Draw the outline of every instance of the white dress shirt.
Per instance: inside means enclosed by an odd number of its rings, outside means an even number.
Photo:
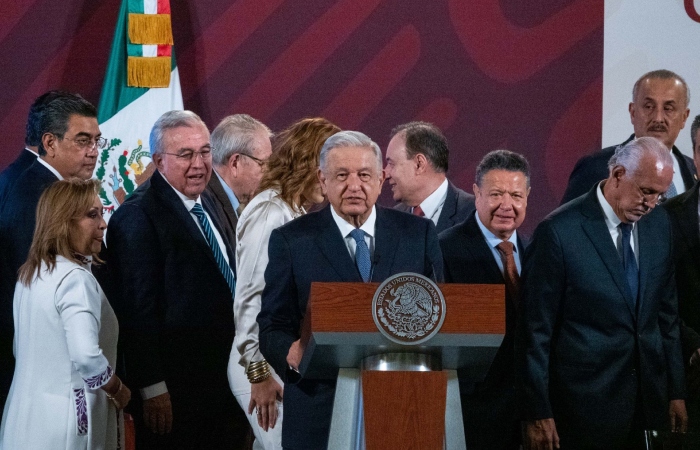
[[[437,189],[432,193],[419,205],[424,214],[424,217],[430,219],[436,226],[438,221],[447,196],[448,185],[448,181],[446,178]]]
[[[355,261],[355,256],[357,243],[350,234],[356,227],[348,222],[337,214],[331,205],[331,210],[333,218],[341,233],[352,260]],[[376,212],[376,207],[372,206],[372,211],[367,219],[360,228],[365,234],[364,238],[370,253],[370,259],[374,255]]]
[[[613,242],[619,253],[622,242],[622,236],[618,227],[621,221],[615,213],[612,207],[604,196],[603,193],[603,182],[598,184],[597,193],[597,197],[605,216],[605,222]],[[632,239],[630,239],[630,244],[637,260],[637,264],[639,263],[638,246],[638,242],[636,222],[632,224]]]

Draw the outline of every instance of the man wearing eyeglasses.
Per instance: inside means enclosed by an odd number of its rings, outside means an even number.
[[[221,224],[202,195],[212,175],[212,154],[209,132],[199,117],[190,111],[170,111],[161,116],[154,125],[150,137],[151,158],[157,169],[147,183],[140,186],[116,211],[111,219],[107,236],[109,275],[113,293],[110,300],[120,323],[121,376],[125,383],[138,389],[139,395],[133,395],[131,412],[135,415],[137,449],[197,450],[241,449],[249,426],[228,386],[227,367],[235,333],[233,317],[233,298],[236,283],[234,253]]]
[[[675,142],[689,115],[690,92],[685,80],[677,74],[668,70],[655,70],[645,74],[634,83],[632,101],[629,105],[629,111],[634,133],[623,145],[629,142],[635,137],[652,136],[662,141],[673,156],[673,179],[667,193],[668,199],[693,187],[695,180],[696,170],[692,159],[682,154],[676,146]],[[612,146],[593,154],[582,157],[576,164],[570,176],[567,188],[561,203],[565,203],[585,193],[595,184],[607,176],[607,162],[612,156],[617,146]]]
[[[207,187],[207,191],[213,201],[215,212],[230,231],[231,242],[235,242],[235,231],[239,213],[248,202],[253,198],[262,178],[263,165],[272,153],[271,144],[271,130],[265,125],[247,114],[235,114],[223,119],[211,134],[212,148],[213,172]]]
[[[664,211],[656,207],[662,194],[668,190],[673,176],[673,163],[666,147],[655,138],[642,136],[617,149],[609,163],[609,176],[584,195],[556,210],[539,225],[526,252],[523,268],[524,287],[516,338],[516,388],[524,407],[526,448],[620,449],[643,448],[644,430],[685,432],[687,424],[684,396],[684,382],[670,224]]]
[[[57,180],[73,177],[88,179],[92,177],[99,148],[104,147],[104,141],[101,137],[94,106],[77,94],[57,92],[51,95],[39,117],[38,129],[34,131],[39,138],[38,147],[39,157],[19,175],[6,196],[0,211],[0,338],[3,349],[8,347],[7,339],[11,343],[13,332],[12,300],[19,267],[26,261],[35,228],[36,209],[40,196],[47,187]],[[7,364],[3,357],[1,371],[12,370],[13,361]],[[0,389],[0,408],[7,393],[3,385]]]

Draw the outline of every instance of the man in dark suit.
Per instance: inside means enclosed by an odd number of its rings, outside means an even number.
[[[42,138],[41,125],[41,117],[45,105],[58,96],[66,94],[59,91],[49,91],[36,98],[30,107],[27,120],[25,138],[25,147],[11,164],[4,170],[0,174],[0,212],[5,199],[13,187],[15,182],[21,173],[29,167],[38,158],[38,148]]]
[[[520,417],[516,408],[513,366],[516,313],[519,300],[519,277],[525,244],[517,229],[525,219],[528,195],[530,191],[530,173],[528,161],[521,155],[505,150],[498,150],[489,153],[482,159],[476,170],[476,182],[473,187],[476,198],[476,210],[463,222],[439,234],[444,263],[445,282],[476,284],[506,284],[506,332],[501,346],[484,381],[476,386],[461,386],[462,407],[466,439],[468,449],[483,449],[487,450],[512,449],[517,450],[520,446]]]
[[[435,224],[438,233],[465,220],[474,209],[474,196],[459,189],[446,179],[446,173],[448,169],[449,151],[446,139],[439,129],[432,124],[424,122],[411,122],[394,128],[386,153],[386,178],[392,189],[394,201],[401,202],[395,207],[399,210],[428,218]]]
[[[700,234],[698,208],[700,183],[696,183],[692,189],[664,203],[664,207],[668,213],[671,220],[673,231],[676,272],[676,281],[678,293],[679,315],[685,326],[681,328],[684,358],[686,364],[689,388],[687,404],[691,431],[700,431],[700,266],[697,259],[700,254]],[[697,115],[691,127],[691,135],[696,163],[700,161],[700,115]]]
[[[300,332],[306,309],[311,283],[315,281],[340,282],[381,281],[394,274],[404,272],[418,272],[437,280],[442,281],[442,258],[432,222],[395,211],[375,206],[384,178],[381,152],[376,144],[361,132],[343,131],[328,138],[321,151],[319,178],[330,205],[318,212],[305,215],[273,231],[269,243],[269,262],[265,274],[266,285],[262,297],[262,308],[258,318],[260,329],[260,349],[267,360],[284,379],[284,424],[282,432],[282,447],[293,449],[325,449],[328,443],[336,380],[313,380],[300,377],[297,371],[301,359]]]
[[[621,145],[626,144],[635,137],[652,136],[663,142],[673,155],[674,175],[667,197],[672,197],[691,188],[696,180],[696,170],[692,159],[682,154],[674,144],[689,115],[689,89],[684,79],[673,72],[666,70],[656,70],[645,74],[634,84],[632,95],[633,100],[629,105],[629,113],[635,133]],[[570,176],[567,188],[562,199],[563,204],[588,192],[594,184],[608,176],[607,163],[612,156],[617,146],[612,146],[594,154],[582,157],[575,166]]]
[[[141,394],[133,396],[131,412],[135,415],[137,449],[239,449],[244,436],[236,435],[234,412],[238,407],[228,386],[226,369],[234,334],[232,307],[235,278],[232,268],[234,255],[217,218],[202,206],[201,196],[211,175],[211,148],[208,129],[197,115],[189,111],[170,111],[159,118],[150,134],[151,156],[157,169],[149,181],[140,186],[117,210],[111,219],[107,242],[112,292],[111,303],[120,322],[120,371],[126,383]]]
[[[91,178],[96,162],[97,150],[105,145],[98,126],[95,107],[77,94],[59,93],[49,93],[39,119],[38,130],[31,131],[41,138],[38,149],[39,157],[16,178],[0,210],[0,345],[2,354],[0,360],[0,401],[5,401],[14,368],[14,358],[12,354],[13,324],[12,301],[19,268],[26,260],[34,234],[36,209],[40,196],[49,185],[60,179],[74,177],[85,179]]]
[[[225,224],[231,235],[230,241],[235,243],[235,233],[239,211],[253,198],[262,178],[262,166],[272,153],[270,137],[272,133],[267,126],[246,114],[235,114],[223,119],[211,133],[213,168],[213,173],[206,189],[211,198],[220,221]]]
[[[668,430],[685,432],[687,421],[684,400],[684,382],[670,224],[665,211],[654,208],[670,184],[673,174],[671,155],[662,143],[651,137],[641,137],[616,150],[609,163],[609,177],[592,188],[589,193],[556,210],[538,226],[525,256],[523,271],[524,288],[516,337],[516,385],[524,407],[527,444],[537,448],[551,448],[561,442],[562,448],[610,449],[643,448],[643,429]]]

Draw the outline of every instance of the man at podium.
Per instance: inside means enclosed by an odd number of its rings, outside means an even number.
[[[298,372],[303,350],[300,346],[300,334],[312,282],[357,282],[382,281],[392,275],[403,272],[417,272],[441,283],[443,277],[442,260],[434,225],[430,220],[375,205],[385,178],[382,168],[382,156],[378,145],[365,135],[354,131],[342,131],[327,139],[321,151],[319,175],[320,186],[331,204],[318,212],[305,215],[273,231],[269,243],[269,262],[265,274],[266,287],[262,295],[262,306],[258,319],[261,352],[284,380],[284,422],[282,446],[291,449],[323,449],[327,447],[336,383],[336,379],[320,380],[303,378]]]

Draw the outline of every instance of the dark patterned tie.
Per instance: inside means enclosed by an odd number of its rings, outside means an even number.
[[[356,265],[360,273],[362,278],[365,282],[369,281],[371,269],[371,265],[369,249],[365,241],[365,232],[360,229],[355,229],[350,232],[351,237],[355,240],[356,244],[355,259]]]
[[[636,304],[637,301],[639,286],[639,273],[635,255],[632,249],[630,241],[632,230],[632,224],[626,223],[620,223],[619,227],[621,232],[622,239],[621,240],[622,249],[621,253],[623,266],[626,278],[631,291],[632,296]]]
[[[520,278],[517,270],[517,266],[514,257],[514,246],[512,242],[508,241],[504,241],[499,243],[496,247],[501,257],[504,268],[504,278],[507,291],[509,292],[515,303],[517,305],[519,301],[520,289]]]
[[[201,205],[196,203],[191,211],[197,218],[204,232],[207,241],[212,251],[220,271],[226,280],[232,294],[232,298],[235,293],[235,279],[230,267],[226,261],[206,215]]]
[[[425,215],[420,205],[413,208],[412,214],[420,217],[424,217]]]

